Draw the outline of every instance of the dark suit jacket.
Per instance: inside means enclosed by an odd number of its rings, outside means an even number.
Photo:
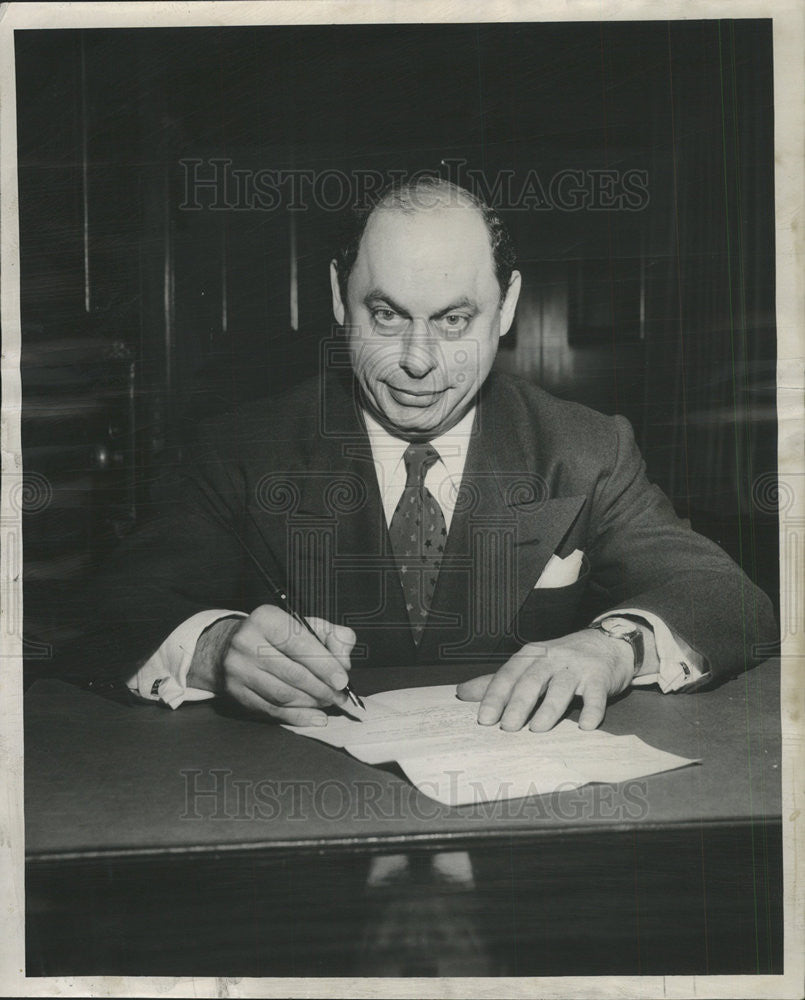
[[[499,662],[525,641],[555,637],[583,627],[595,614],[624,605],[654,612],[707,659],[715,678],[740,671],[756,662],[755,646],[774,640],[775,626],[769,601],[716,545],[691,531],[656,485],[649,484],[628,423],[555,398],[528,383],[493,372],[481,392],[470,450],[427,628],[419,649],[413,642],[387,534],[371,452],[352,383],[336,375],[309,382],[279,399],[254,403],[206,428],[187,462],[155,500],[148,523],[124,544],[99,581],[97,633],[83,648],[92,669],[132,671],[183,620],[205,607],[250,611],[269,600],[266,584],[241,546],[221,523],[221,517],[305,613],[352,625],[359,637],[352,663],[380,667],[445,662]],[[532,589],[552,554],[566,555],[578,547],[586,554],[578,582],[558,589]]]

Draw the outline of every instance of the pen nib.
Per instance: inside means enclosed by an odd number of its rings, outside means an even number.
[[[360,696],[353,692],[348,684],[347,687],[343,689],[343,693],[345,693],[352,703],[365,711],[366,710],[365,705]]]

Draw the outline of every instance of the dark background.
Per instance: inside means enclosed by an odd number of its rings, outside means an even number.
[[[23,454],[30,489],[25,514],[25,647],[32,677],[47,673],[61,645],[79,634],[81,585],[100,558],[143,517],[150,483],[202,416],[228,409],[249,396],[274,393],[317,369],[320,343],[332,333],[327,265],[339,233],[339,213],[311,203],[294,211],[284,195],[272,210],[239,199],[234,186],[198,191],[199,209],[189,210],[184,159],[202,160],[197,176],[211,177],[213,157],[230,161],[230,170],[414,171],[461,159],[493,184],[500,171],[512,171],[515,193],[533,170],[546,188],[558,171],[646,171],[647,202],[634,211],[607,205],[570,211],[534,200],[518,209],[500,207],[515,236],[524,283],[518,317],[497,363],[562,395],[632,420],[650,472],[697,529],[716,539],[777,600],[777,513],[759,486],[776,472],[772,21],[686,21],[641,23],[276,27],[16,32],[23,351]]]

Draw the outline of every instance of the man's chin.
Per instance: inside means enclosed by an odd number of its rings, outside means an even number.
[[[442,433],[455,423],[458,418],[455,407],[448,406],[443,396],[436,402],[429,406],[400,404],[393,401],[384,401],[384,406],[375,414],[381,424],[393,435],[429,436],[433,437]]]

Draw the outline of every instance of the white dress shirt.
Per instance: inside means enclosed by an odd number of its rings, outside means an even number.
[[[248,617],[244,611],[212,609],[192,616],[176,628],[128,682],[129,690],[147,700],[159,701],[174,709],[187,700],[203,700],[214,697],[214,693],[186,686],[187,675],[198,639],[204,630],[217,621],[232,617]],[[659,662],[659,672],[641,675],[633,679],[633,685],[658,684],[664,693],[691,687],[707,677],[702,657],[676,636],[660,618],[649,612],[627,607],[599,616],[596,622],[616,614],[639,618],[653,630]],[[452,428],[430,442],[440,457],[427,471],[424,484],[439,502],[449,532],[470,443],[475,413],[474,407]],[[391,436],[369,413],[364,413],[386,522],[388,526],[405,486],[407,473],[403,456],[410,442]]]
[[[449,532],[466,461],[476,409],[472,408],[452,429],[429,442],[440,457],[427,471],[424,484],[438,502],[443,512],[446,528]],[[391,523],[392,517],[405,487],[407,473],[403,456],[410,442],[391,436],[369,413],[363,413],[369,438],[387,526]]]

